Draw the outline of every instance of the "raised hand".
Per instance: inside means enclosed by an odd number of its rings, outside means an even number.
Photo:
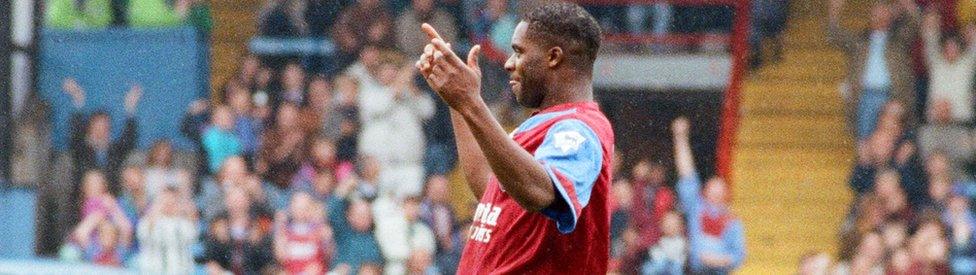
[[[936,35],[939,33],[940,25],[940,20],[939,15],[935,12],[931,11],[926,13],[922,21],[922,30],[924,34],[929,35]]]
[[[75,79],[68,77],[70,78],[65,78],[62,84],[62,88],[72,99],[72,103],[76,106],[74,107],[80,108],[84,106],[86,97],[85,92],[81,86],[77,83]]]
[[[683,117],[678,117],[680,118],[675,119],[672,124],[672,130],[676,136],[677,135],[686,136],[688,133],[690,128],[690,124],[687,118]]]
[[[130,89],[125,96],[124,103],[124,108],[126,113],[130,115],[134,115],[138,104],[142,96],[142,88],[139,84],[134,84]]]
[[[475,104],[481,100],[480,94],[482,73],[478,63],[478,56],[480,52],[480,46],[476,45],[470,51],[466,62],[460,59],[453,51],[448,43],[444,41],[433,27],[425,23],[421,27],[430,39],[430,43],[425,47],[424,52],[417,62],[416,66],[432,89],[450,106],[455,109],[460,109]]]
[[[206,99],[198,99],[196,100],[195,100],[189,105],[188,109],[188,113],[192,115],[199,115],[206,111],[209,105]]]

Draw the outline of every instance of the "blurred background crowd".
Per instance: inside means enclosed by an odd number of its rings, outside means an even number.
[[[144,86],[128,82],[121,108],[93,106],[84,81],[69,75],[60,80],[60,96],[72,106],[66,123],[71,187],[66,206],[51,206],[57,218],[42,226],[41,253],[69,261],[134,268],[142,272],[177,274],[192,272],[248,274],[276,273],[303,274],[454,274],[467,236],[468,213],[460,214],[451,196],[467,191],[449,188],[457,157],[447,109],[418,76],[411,63],[427,42],[418,25],[428,21],[462,52],[475,43],[486,48],[484,96],[501,122],[511,128],[530,115],[513,101],[502,64],[511,52],[510,40],[519,15],[533,3],[502,0],[472,1],[443,0],[383,1],[267,0],[256,14],[257,38],[299,48],[294,41],[312,41],[329,52],[321,55],[248,53],[238,58],[236,72],[209,96],[168,111],[183,113],[179,126],[180,136],[190,141],[194,150],[179,150],[171,139],[156,139],[142,151],[136,141],[143,130],[155,126],[138,123]],[[680,163],[633,155],[633,168],[619,170],[614,188],[613,270],[622,273],[673,274],[688,270],[729,272],[742,264],[746,252],[742,225],[728,210],[726,184],[716,177],[703,187],[692,157],[687,119],[679,119],[674,134]],[[214,24],[208,1],[115,0],[50,0],[45,2],[45,27],[52,29],[154,28],[188,25],[206,40]],[[609,34],[726,33],[732,29],[732,8],[672,6],[663,2],[640,5],[587,5]],[[755,41],[779,36],[786,21],[786,1],[765,1],[774,6],[757,3],[754,10],[770,19],[756,25]],[[609,45],[607,50],[650,53],[727,51],[723,46],[689,43],[672,46],[665,44],[646,47]],[[680,164],[675,182],[667,165]],[[762,58],[754,54],[752,65],[759,66]],[[122,116],[121,131],[111,129]]]
[[[28,103],[63,110],[63,116],[26,115],[24,119],[53,124],[39,128],[63,129],[61,157],[69,164],[50,168],[69,183],[40,200],[37,254],[66,261],[130,268],[149,273],[453,274],[467,239],[473,201],[453,173],[458,159],[446,107],[417,75],[412,65],[426,41],[418,26],[430,22],[460,53],[477,43],[485,50],[483,96],[500,122],[510,129],[532,114],[514,103],[502,64],[511,52],[509,41],[520,14],[531,8],[534,1],[482,0],[262,0],[245,14],[257,22],[247,48],[222,63],[234,64],[225,77],[208,78],[210,88],[186,100],[171,100],[161,107],[147,104],[150,95],[165,93],[139,81],[113,83],[114,100],[93,103],[101,83],[85,75],[59,74],[46,102],[32,96]],[[853,157],[848,180],[852,199],[838,230],[836,249],[810,252],[796,260],[801,274],[976,274],[976,215],[972,203],[976,195],[976,144],[973,84],[976,72],[976,2],[968,0],[917,0],[861,1],[830,0],[810,6],[827,11],[816,27],[826,44],[843,56],[844,68],[831,68],[844,76],[840,88],[822,92],[838,98]],[[609,99],[600,102],[618,130],[647,123],[660,133],[622,144],[614,163],[611,269],[622,274],[729,273],[746,263],[746,219],[733,213],[731,187],[714,166],[714,141],[695,141],[717,131],[717,109],[674,93],[667,96],[696,107],[686,110],[662,104],[648,107],[666,114],[649,123],[620,113],[635,107]],[[709,56],[729,54],[735,21],[732,5],[692,6],[682,1],[579,1],[598,19],[605,33],[604,56]],[[86,33],[178,27],[190,28],[209,50],[217,22],[211,14],[215,4],[205,0],[45,0],[42,23],[46,29]],[[755,0],[748,7],[746,67],[757,76],[781,63],[786,53],[803,44],[783,38],[795,3],[785,0]],[[147,114],[169,114],[170,128],[145,123]],[[851,6],[866,7],[866,13],[851,17]],[[659,144],[650,149],[640,147],[645,142]]]

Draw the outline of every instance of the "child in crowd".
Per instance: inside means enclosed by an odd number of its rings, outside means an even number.
[[[332,230],[324,221],[324,212],[321,205],[315,202],[310,194],[303,192],[298,192],[292,195],[289,212],[279,211],[275,216],[274,243],[275,256],[284,271],[289,274],[323,274],[329,267],[334,250],[334,245],[332,241]]]
[[[642,274],[681,274],[684,269],[685,261],[687,257],[687,240],[684,234],[684,230],[683,219],[679,213],[675,211],[668,211],[661,220],[660,225],[662,235],[655,246],[651,247],[648,252],[649,256],[648,260],[644,265],[642,269]]]

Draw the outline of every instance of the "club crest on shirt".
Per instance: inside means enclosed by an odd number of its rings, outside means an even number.
[[[554,134],[554,138],[553,145],[560,149],[562,153],[567,153],[577,151],[585,140],[585,139],[579,132],[575,131],[563,131]]]

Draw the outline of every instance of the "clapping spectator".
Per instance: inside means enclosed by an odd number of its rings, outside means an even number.
[[[425,139],[423,129],[423,121],[432,117],[434,109],[433,101],[429,95],[413,85],[415,69],[403,64],[402,56],[392,52],[381,52],[375,65],[366,59],[351,68],[349,74],[359,80],[358,103],[362,128],[358,143],[358,151],[362,154],[370,155],[378,159],[383,165],[382,183],[397,184],[380,186],[381,192],[391,192],[400,198],[419,195],[422,188],[424,173],[423,163],[425,150]]]
[[[675,161],[679,178],[677,185],[678,197],[688,220],[689,252],[689,265],[692,272],[711,272],[726,273],[734,271],[741,265],[745,257],[745,241],[741,221],[733,215],[727,204],[728,187],[722,179],[718,177],[711,178],[703,186],[695,167],[689,139],[689,121],[684,118],[678,118],[673,124],[675,151]]]
[[[220,215],[211,222],[208,234],[204,240],[204,252],[201,260],[206,266],[207,272],[211,274],[223,274],[230,272],[237,274],[258,274],[272,263],[273,259],[271,243],[271,239],[265,230],[260,227],[252,211],[251,199],[246,191],[235,186],[226,186],[224,204],[226,212]]]
[[[968,123],[973,121],[974,100],[973,95],[973,83],[976,71],[976,26],[967,25],[965,29],[965,41],[961,40],[959,36],[952,34],[940,36],[941,33],[939,15],[933,12],[926,14],[922,26],[922,34],[926,58],[929,71],[929,89],[928,102],[930,106],[935,102],[944,100],[951,105],[951,122]]]
[[[182,192],[173,187],[167,187],[161,191],[138,224],[137,235],[140,244],[139,261],[139,270],[144,273],[161,274],[186,274],[194,272],[194,263],[191,247],[196,243],[198,234],[196,208]]]
[[[846,110],[849,122],[857,140],[863,140],[874,130],[878,116],[884,104],[891,99],[897,99],[907,106],[916,106],[914,76],[908,54],[911,43],[916,39],[919,26],[919,11],[912,0],[898,0],[898,5],[892,5],[886,2],[876,2],[872,7],[870,15],[870,28],[865,35],[858,35],[842,28],[840,15],[846,0],[831,0],[828,4],[828,20],[827,37],[830,44],[842,50],[847,58],[849,95],[846,103]],[[910,125],[914,124],[916,116],[915,111],[907,111],[907,119]]]
[[[332,238],[332,229],[324,221],[325,214],[321,205],[315,202],[308,193],[298,192],[292,196],[288,212],[280,211],[275,215],[274,242],[275,255],[278,262],[287,274],[324,274],[329,268],[335,248]]]

